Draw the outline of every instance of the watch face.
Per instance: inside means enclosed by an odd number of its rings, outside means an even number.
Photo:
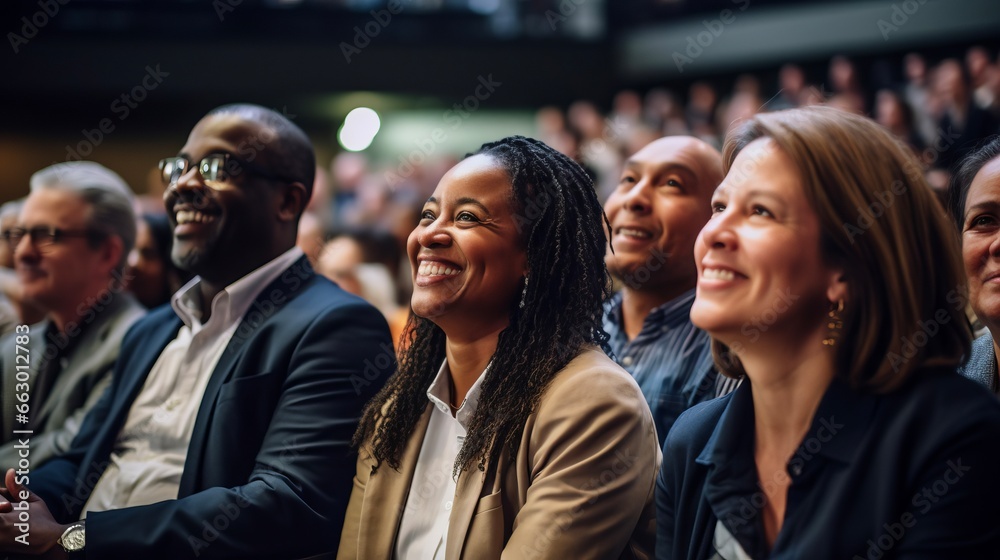
[[[83,527],[78,527],[68,532],[63,538],[63,546],[66,551],[78,551],[83,549],[85,544],[85,531]]]

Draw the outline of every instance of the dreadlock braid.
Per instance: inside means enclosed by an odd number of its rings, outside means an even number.
[[[489,368],[482,382],[478,407],[470,420],[468,434],[455,462],[455,474],[478,463],[494,465],[502,449],[517,450],[525,422],[555,374],[588,345],[599,345],[607,352],[607,336],[601,325],[602,302],[610,295],[611,286],[604,260],[606,241],[604,227],[611,229],[595,191],[592,181],[581,166],[538,140],[514,136],[483,145],[476,153],[491,157],[506,170],[511,182],[511,200],[518,229],[525,246],[530,280],[526,286],[524,308],[512,301],[509,325],[501,332]],[[399,360],[397,372],[367,406],[352,443],[357,447],[364,443],[378,465],[384,461],[396,470],[417,421],[428,405],[426,392],[445,357],[445,334],[433,322],[413,315],[407,328],[411,335]]]

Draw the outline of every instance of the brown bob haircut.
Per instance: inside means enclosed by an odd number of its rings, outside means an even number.
[[[828,107],[813,107],[759,114],[732,129],[725,140],[724,163],[725,174],[747,172],[732,167],[739,152],[755,139],[769,138],[795,162],[807,198],[820,223],[820,251],[825,262],[844,269],[849,293],[841,315],[843,326],[834,348],[837,374],[859,392],[886,393],[899,387],[916,372],[936,367],[954,370],[969,353],[972,334],[965,312],[967,292],[958,239],[946,215],[923,176],[922,167],[907,148],[872,120]],[[724,375],[739,377],[745,373],[737,350],[713,339],[713,350],[717,366]]]

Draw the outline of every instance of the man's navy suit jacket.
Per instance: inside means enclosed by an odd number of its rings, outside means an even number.
[[[213,372],[197,415],[177,499],[144,506],[87,514],[86,558],[297,558],[336,550],[356,468],[349,445],[364,405],[394,371],[395,358],[386,321],[376,309],[314,273],[304,257],[263,290],[244,317]],[[168,304],[139,321],[125,336],[111,387],[86,419],[69,452],[30,474],[29,488],[43,498],[57,519],[63,522],[75,521],[107,465],[117,438],[153,364],[183,324]]]

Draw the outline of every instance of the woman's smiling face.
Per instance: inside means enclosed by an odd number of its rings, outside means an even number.
[[[503,329],[509,320],[509,312],[520,292],[527,269],[527,259],[511,202],[512,190],[508,174],[492,157],[477,155],[465,159],[446,173],[422,209],[419,223],[407,240],[407,251],[412,270],[414,288],[411,304],[415,314],[433,321],[447,331],[445,324],[457,325],[462,330],[487,332]]]

